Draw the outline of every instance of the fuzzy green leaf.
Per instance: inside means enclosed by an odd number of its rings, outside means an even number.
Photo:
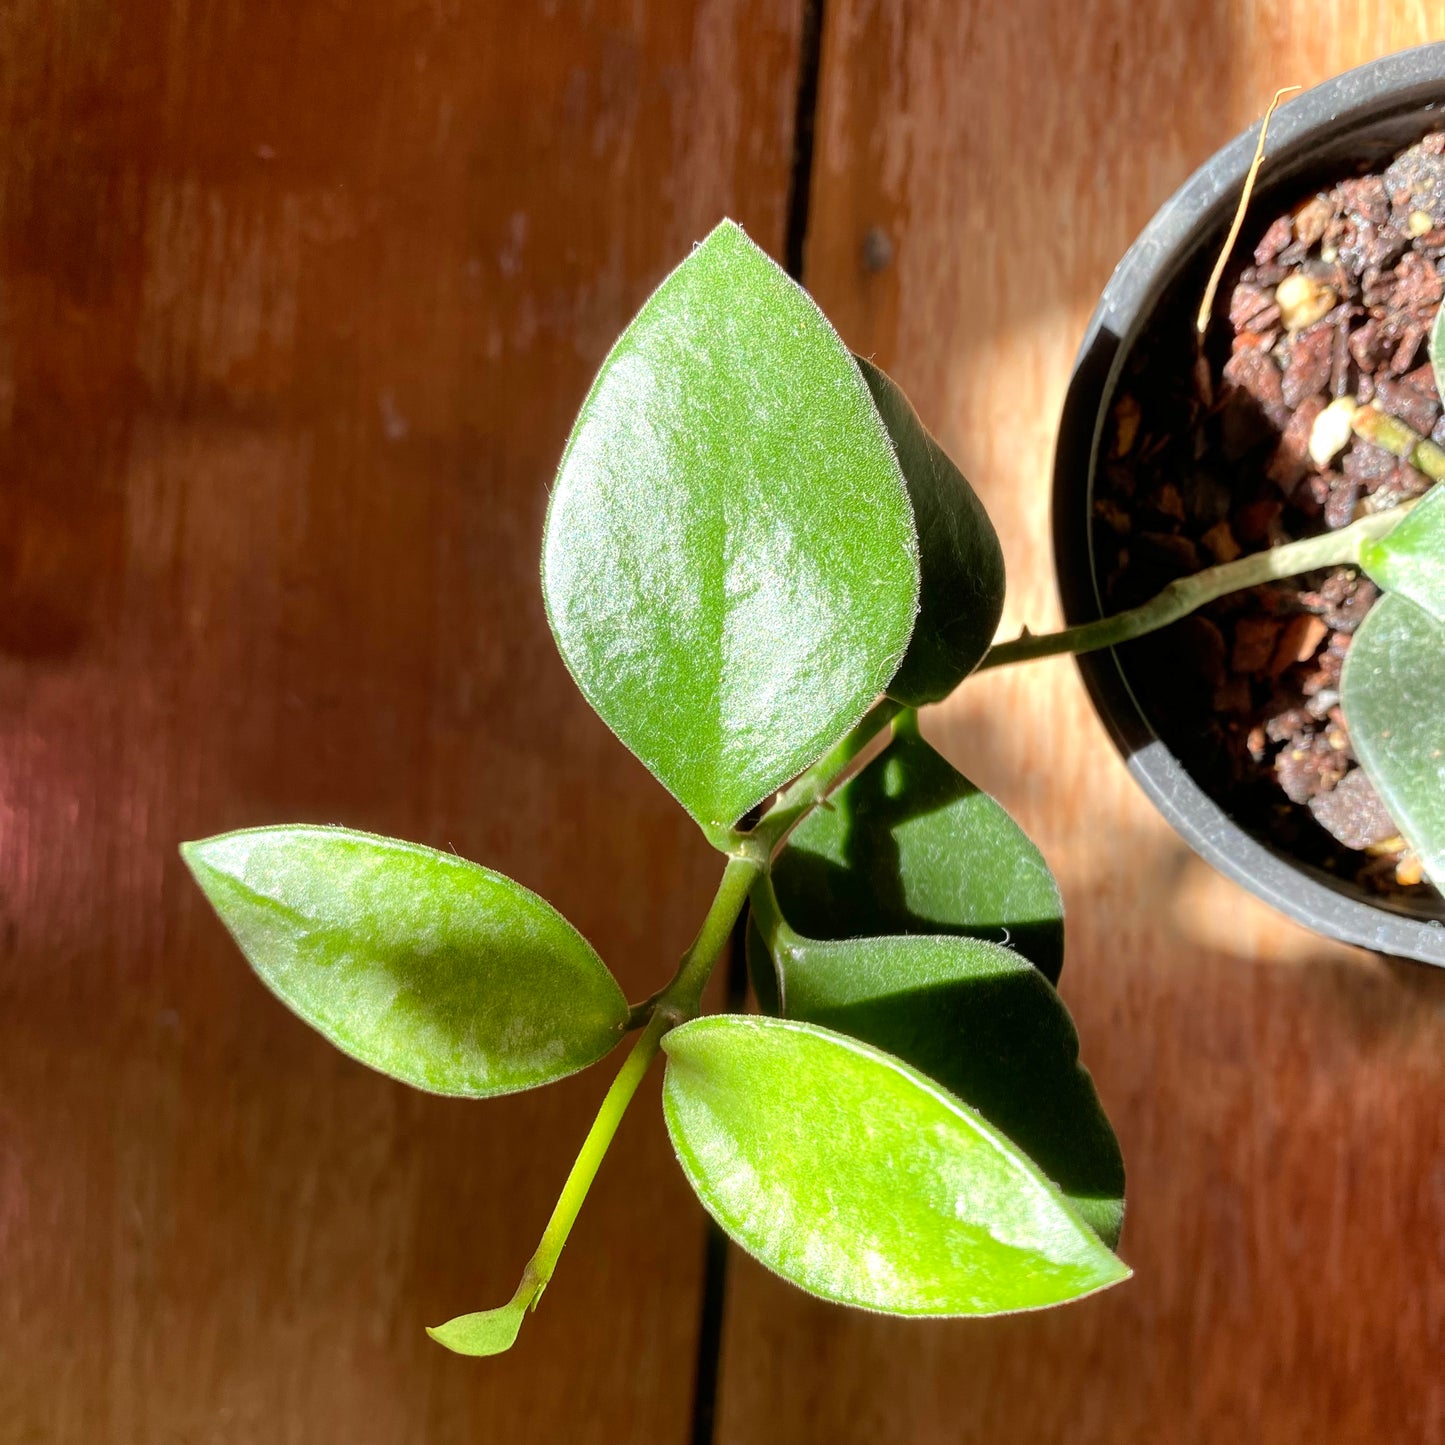
[[[511,880],[451,854],[341,828],[300,826],[251,829],[182,845],[184,860],[260,978],[283,1002],[350,1056],[406,1083],[440,1094],[485,1097],[546,1084],[594,1063],[621,1039],[629,1006],[616,982],[583,937],[545,901]]]
[[[856,358],[896,450],[912,504],[920,545],[921,583],[919,615],[903,662],[887,689],[890,697],[914,707],[945,698],[977,666],[993,639],[1001,614],[1005,590],[1004,560],[998,538],[984,508],[966,479],[923,425],[903,391],[884,372],[863,357]]]
[[[1445,625],[1404,596],[1388,593],[1377,601],[1356,633],[1346,658],[1341,685],[1342,704],[1354,749],[1389,812],[1435,884],[1445,889]]]
[[[950,1091],[1016,1144],[1069,1199],[1079,1214],[1110,1247],[1117,1243],[1124,1213],[1124,1166],[1119,1146],[1088,1073],[1078,1062],[1078,1037],[1061,999],[1036,967],[1008,948],[967,937],[903,937],[824,941],[800,937],[789,930],[774,939],[778,1005],[784,1017],[813,1023],[860,1040],[901,1059]]]
[[[901,724],[888,748],[798,826],[774,865],[774,882],[785,918],[801,933],[820,939],[895,934],[962,934],[1007,944],[1034,962],[1055,983],[1063,961],[1063,908],[1056,882],[1037,848],[999,804],[963,777],[919,735],[914,724]]]
[[[504,1353],[514,1344],[527,1311],[527,1304],[514,1301],[490,1310],[458,1316],[437,1327],[427,1327],[426,1333],[435,1341],[457,1354],[476,1357],[484,1357]]]
[[[915,1070],[879,1050],[813,1025],[766,1018],[722,1015],[698,1019],[665,1035],[664,1116],[681,1165],[706,1208],[736,1242],[770,1268],[809,1292],[845,1304],[902,1315],[986,1315],[1055,1305],[1115,1284],[1130,1273],[1025,1156],[981,1118]]]
[[[1440,621],[1445,621],[1445,484],[1436,484],[1396,526],[1382,538],[1361,543],[1360,563],[1369,576],[1383,589],[1406,597]]]
[[[584,404],[567,447],[547,515],[542,586],[558,647],[584,695],[612,729],[713,836],[806,766],[858,721],[891,680],[904,654],[918,606],[918,549],[911,508],[892,447],[857,365],[812,300],[734,225],[725,221],[663,282],[613,348]]]

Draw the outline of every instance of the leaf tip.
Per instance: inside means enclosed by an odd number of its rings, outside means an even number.
[[[700,240],[693,244],[693,255],[705,250],[735,248],[758,249],[742,226],[732,218],[725,216]]]
[[[266,830],[255,829],[217,834],[203,838],[183,841],[177,845],[182,859],[193,873],[199,868],[217,869],[228,851],[245,832],[262,832]]]
[[[194,882],[218,910],[224,911],[222,901],[227,881],[235,878],[239,872],[235,849],[230,846],[237,835],[233,833],[226,833],[196,840],[187,840],[178,845],[179,854]]]
[[[1088,1293],[1098,1292],[1122,1284],[1133,1277],[1133,1270],[1119,1255],[1116,1251],[1120,1231],[1112,1231],[1112,1240],[1099,1231],[1095,1221],[1087,1221],[1087,1226],[1094,1235],[1097,1246],[1098,1281]],[[1118,1213],[1122,1224],[1122,1209]]]
[[[1115,1254],[1113,1258],[1116,1266],[1100,1288],[1107,1289],[1124,1283],[1133,1278],[1134,1273],[1133,1268]]]
[[[214,838],[182,841],[178,846],[179,855],[193,878],[203,891],[208,891],[207,887],[208,877],[216,871],[212,858]]]

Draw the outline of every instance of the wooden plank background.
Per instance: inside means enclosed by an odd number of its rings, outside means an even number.
[[[884,1440],[1031,1445],[1035,1442],[1357,1442],[1445,1440],[1445,974],[1324,944],[1275,915],[1191,856],[1130,781],[1093,715],[1072,665],[1055,659],[974,679],[924,723],[953,761],[1002,798],[1035,837],[1060,878],[1069,916],[1063,988],[1129,1165],[1129,1212],[1121,1251],[1137,1273],[1127,1285],[1062,1311],[1001,1321],[916,1326],[827,1309],[742,1261],[735,1271],[723,1363],[722,1438],[732,1445],[859,1445]],[[848,342],[893,370],[982,494],[1003,538],[1011,591],[1002,633],[1058,625],[1047,539],[1053,432],[1083,324],[1114,264],[1156,208],[1196,165],[1258,117],[1277,85],[1314,82],[1371,57],[1445,34],[1445,5],[1120,1],[959,5],[946,0],[828,0],[807,281]],[[896,260],[877,273],[859,263],[872,228],[889,237]]]
[[[486,1106],[423,1098],[343,1060],[262,993],[178,869],[177,838],[281,817],[342,821],[458,849],[552,896],[641,994],[688,939],[717,869],[692,827],[576,697],[546,632],[535,581],[542,504],[567,425],[608,342],[661,274],[724,212],[783,254],[803,16],[802,0],[647,0],[536,4],[14,0],[0,26],[0,1445],[687,1441],[703,1230],[646,1096],[623,1130],[543,1307],[504,1362],[461,1362],[427,1343],[417,1326],[509,1293],[604,1080],[598,1075]],[[728,1443],[1445,1440],[1445,976],[1318,943],[1194,862],[1126,779],[1066,662],[979,678],[925,724],[946,752],[1017,811],[1059,872],[1071,916],[1065,990],[1130,1163],[1129,1285],[1065,1312],[980,1325],[907,1325],[822,1307],[733,1255],[717,1435]],[[1313,0],[826,0],[805,278],[851,344],[896,370],[997,516],[1011,571],[1007,629],[1055,620],[1045,520],[1053,425],[1085,316],[1126,243],[1191,168],[1258,115],[1270,92],[1445,33],[1445,4],[1379,0],[1323,11]]]
[[[712,895],[716,855],[576,694],[547,631],[536,577],[545,494],[571,419],[606,348],[663,272],[726,211],[781,255],[796,87],[798,7],[739,0],[572,5],[105,3],[39,3],[0,10],[0,357],[0,1442],[99,1445],[682,1441],[688,1435],[704,1224],[669,1150],[653,1096],[639,1099],[520,1351],[498,1369],[445,1354],[420,1327],[509,1297],[606,1082],[606,1070],[488,1106],[424,1097],[343,1059],[258,986],[180,868],[177,840],[269,820],[337,821],[456,849],[544,892],[590,937],[637,998],[665,979]]]

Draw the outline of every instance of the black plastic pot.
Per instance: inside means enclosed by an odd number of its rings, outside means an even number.
[[[1171,289],[1203,275],[1223,244],[1253,152],[1258,129],[1250,129],[1216,154],[1162,207],[1117,267],[1088,326],[1064,406],[1055,460],[1053,523],[1056,565],[1066,619],[1072,624],[1099,617],[1102,610],[1091,542],[1091,517],[1096,457],[1117,382],[1132,348]],[[1445,903],[1383,899],[1282,853],[1244,830],[1204,791],[1157,734],[1130,683],[1130,650],[1082,656],[1078,664],[1092,699],[1134,777],[1183,839],[1205,860],[1273,906],[1323,935],[1398,957],[1445,966]],[[1252,201],[1245,236],[1316,185],[1331,185],[1361,165],[1382,163],[1445,121],[1445,42],[1388,56],[1328,81],[1287,104],[1272,121],[1266,162]]]

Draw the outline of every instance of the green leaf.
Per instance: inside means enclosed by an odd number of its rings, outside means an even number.
[[[812,1025],[768,1018],[722,1015],[698,1019],[665,1035],[664,1115],[682,1167],[706,1208],[734,1240],[768,1267],[811,1293],[846,1304],[905,1315],[984,1315],[1044,1307],[1086,1295],[1122,1280],[1129,1272],[1023,1154],[986,1122],[920,1073],[877,1049]]]
[[[1394,592],[1408,598],[1440,621],[1445,621],[1445,485],[1437,483],[1394,528],[1382,538],[1361,543],[1359,562],[1371,579],[1387,592]]]
[[[816,759],[860,718],[887,686],[904,654],[918,605],[918,549],[910,505],[894,452],[858,368],[817,307],[736,225],[725,221],[663,282],[613,348],[587,398],[566,449],[547,516],[542,587],[560,651],[584,695],[606,722],[710,834],[725,827]]]
[[[1376,602],[1356,633],[1347,654],[1341,682],[1342,705],[1354,750],[1389,812],[1435,885],[1445,887],[1445,625],[1403,596],[1387,593]]]
[[[190,870],[263,982],[288,1006],[349,1055],[397,1079],[440,1094],[482,1097],[529,1088],[564,1077],[596,1061],[623,1037],[629,1007],[615,980],[580,934],[544,900],[507,878],[448,853],[341,828],[300,826],[251,829],[181,845]]]
[[[915,723],[900,723],[888,748],[832,796],[830,807],[816,809],[801,822],[774,864],[774,882],[784,915],[799,932],[819,939],[897,934],[961,934],[1006,943],[1031,960],[1055,983],[1063,960],[1063,908],[1056,882],[1037,848],[997,802],[963,777],[918,734]]]
[[[1124,1215],[1124,1165],[1119,1147],[1088,1072],[1078,1062],[1078,1037],[1062,1000],[1035,966],[1009,949],[968,937],[905,937],[826,941],[803,938],[789,930],[775,939],[773,950],[782,1016],[822,1026],[872,1045],[906,1062],[971,1106],[1029,1156],[1071,1201],[1079,1214],[1111,1247],[1117,1243]]]
[[[919,615],[903,663],[887,689],[890,697],[914,707],[945,698],[976,667],[992,641],[1001,615],[1005,589],[1004,561],[998,538],[983,506],[965,478],[925,428],[901,388],[869,360],[856,358],[897,453],[913,508],[920,545],[921,586]]]
[[[504,1353],[515,1343],[529,1304],[515,1299],[506,1305],[489,1310],[458,1316],[437,1327],[427,1327],[426,1332],[433,1340],[454,1352],[465,1356],[482,1357]]]

